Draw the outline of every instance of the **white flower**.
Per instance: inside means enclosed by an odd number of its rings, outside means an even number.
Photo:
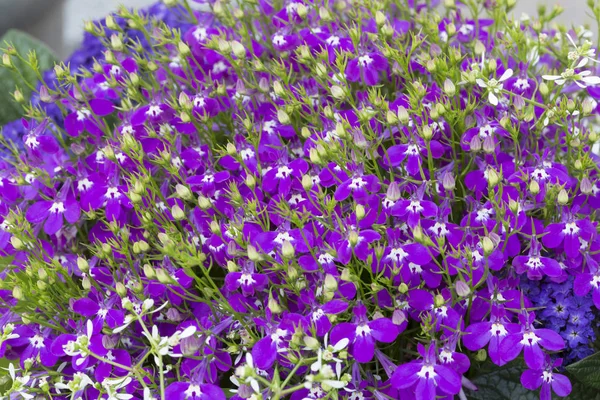
[[[503,82],[512,77],[513,73],[513,69],[507,69],[498,80],[493,78],[486,81],[480,78],[476,79],[476,83],[480,86],[479,87],[488,89],[488,100],[492,105],[497,106],[499,102],[497,94],[501,94],[503,87]]]
[[[568,81],[572,81],[582,88],[589,86],[600,84],[600,77],[594,76],[590,76],[591,71],[584,71],[576,73],[574,69],[569,68],[559,75],[543,75],[542,78],[546,80],[553,81],[558,85],[562,85]]]

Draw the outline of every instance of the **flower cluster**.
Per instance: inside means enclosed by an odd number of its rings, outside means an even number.
[[[9,398],[210,400],[407,399],[464,398],[474,386],[473,358],[502,366],[523,356],[522,386],[539,391],[543,400],[571,393],[570,379],[558,372],[566,346],[577,352],[576,341],[557,319],[558,292],[544,298],[531,282],[557,281],[570,306],[587,321],[600,306],[598,157],[591,150],[600,137],[593,129],[599,115],[595,55],[586,31],[547,28],[558,9],[535,20],[505,21],[513,1],[495,1],[471,8],[448,0],[440,9],[436,1],[283,1],[207,2],[200,12],[186,1],[167,0],[155,14],[122,9],[102,23],[85,25],[102,46],[102,58],[79,60],[79,72],[62,63],[39,88],[39,100],[24,111],[22,147],[0,164],[0,356],[11,359]],[[3,59],[20,56],[8,48]],[[570,361],[586,354],[565,353]]]
[[[591,345],[596,339],[595,328],[599,325],[595,318],[597,313],[590,295],[584,296],[578,296],[573,293],[573,280],[571,276],[566,282],[556,283],[548,279],[540,281],[525,281],[521,283],[520,287],[532,301],[534,306],[541,310],[537,315],[545,326],[561,334],[565,341],[568,352],[564,358],[567,363],[581,359],[594,353]]]

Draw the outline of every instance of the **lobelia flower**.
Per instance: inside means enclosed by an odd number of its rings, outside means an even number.
[[[165,390],[165,396],[170,399],[179,400],[226,400],[226,397],[222,389],[216,385],[191,381],[192,382],[172,382]]]
[[[429,400],[434,400],[437,395],[455,395],[459,393],[461,388],[461,378],[459,374],[451,368],[437,363],[436,347],[433,343],[426,347],[420,343],[416,346],[422,359],[409,362],[401,365],[395,370],[390,379],[392,386],[397,389],[404,390],[410,389],[414,394],[416,399]]]
[[[369,321],[366,314],[367,310],[363,304],[359,304],[353,309],[354,317],[354,322],[338,323],[331,331],[330,338],[333,343],[337,343],[344,339],[349,340],[349,353],[360,363],[365,363],[370,362],[373,358],[376,346],[376,342],[390,343],[394,341],[399,334],[397,326],[388,318],[380,318]]]
[[[487,89],[488,95],[488,102],[494,106],[497,106],[499,102],[498,98],[502,93],[504,82],[510,78],[513,74],[513,70],[509,68],[504,71],[502,75],[498,79],[492,78],[484,81],[482,78],[477,78],[476,81],[479,87]]]
[[[372,86],[377,84],[380,79],[380,71],[384,71],[387,70],[388,64],[387,59],[378,53],[373,52],[371,53],[365,53],[349,61],[345,71],[346,78],[351,82],[363,81],[367,85]]]
[[[556,351],[562,350],[565,346],[564,341],[560,335],[552,330],[543,328],[539,329],[534,328],[532,324],[535,317],[535,313],[521,313],[519,317],[521,328],[520,332],[508,334],[499,347],[502,354],[502,359],[507,362],[515,359],[523,350],[526,365],[530,368],[535,369],[540,369],[544,366],[545,355],[543,350]]]
[[[513,259],[512,264],[515,267],[515,271],[520,274],[527,272],[527,277],[532,280],[541,280],[544,274],[551,277],[556,277],[562,274],[562,270],[558,262],[552,258],[540,256],[541,245],[535,236],[533,236],[530,242],[530,248],[528,256],[518,256]]]
[[[547,355],[544,368],[524,370],[522,374],[520,380],[524,387],[531,390],[535,390],[541,387],[540,396],[541,400],[552,400],[552,392],[561,397],[566,397],[571,393],[572,389],[569,379],[564,375],[553,372],[554,369],[560,367],[562,364],[562,358],[558,358],[553,363]]]
[[[34,224],[43,224],[44,232],[49,235],[54,235],[63,228],[64,220],[72,224],[78,223],[81,213],[81,209],[68,182],[63,185],[59,192],[54,196],[52,200],[39,200],[28,208],[26,213],[26,217],[28,221]]]

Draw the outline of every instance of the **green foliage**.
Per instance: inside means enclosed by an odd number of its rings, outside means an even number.
[[[12,67],[8,67],[4,62],[4,68],[0,68],[0,105],[0,126],[19,118],[23,115],[23,108],[14,98],[15,89],[19,89],[23,96],[22,102],[27,104],[37,83],[41,78],[41,72],[53,68],[54,64],[58,59],[51,49],[43,43],[26,33],[16,30],[8,30],[0,40],[5,54],[3,61],[8,57]]]
[[[595,389],[600,389],[600,353],[596,353],[568,366],[567,369],[575,379],[585,385]]]

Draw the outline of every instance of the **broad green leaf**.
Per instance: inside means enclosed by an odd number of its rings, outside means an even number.
[[[522,365],[522,361],[518,362],[514,362],[502,367],[494,366],[487,368],[483,368],[472,381],[477,387],[478,391],[467,391],[467,395],[469,399],[478,400],[539,400],[539,394],[524,388],[520,382],[520,377],[525,368]]]
[[[38,79],[37,75],[31,67],[22,61],[18,60],[16,56],[11,56],[11,60],[14,66],[19,70],[21,74],[0,66],[0,105],[0,126],[20,118],[23,114],[23,110],[21,106],[14,101],[12,95],[17,87],[21,90],[27,103],[29,101],[32,91],[28,85],[36,87]],[[51,49],[43,43],[26,33],[16,30],[8,30],[0,39],[0,48],[7,48],[7,43],[13,46],[24,59],[28,60],[30,52],[35,52],[37,61],[37,69],[42,72],[53,68],[54,64],[58,59]]]
[[[585,385],[596,389],[600,389],[600,353],[596,353],[566,367],[566,369],[578,380]]]

